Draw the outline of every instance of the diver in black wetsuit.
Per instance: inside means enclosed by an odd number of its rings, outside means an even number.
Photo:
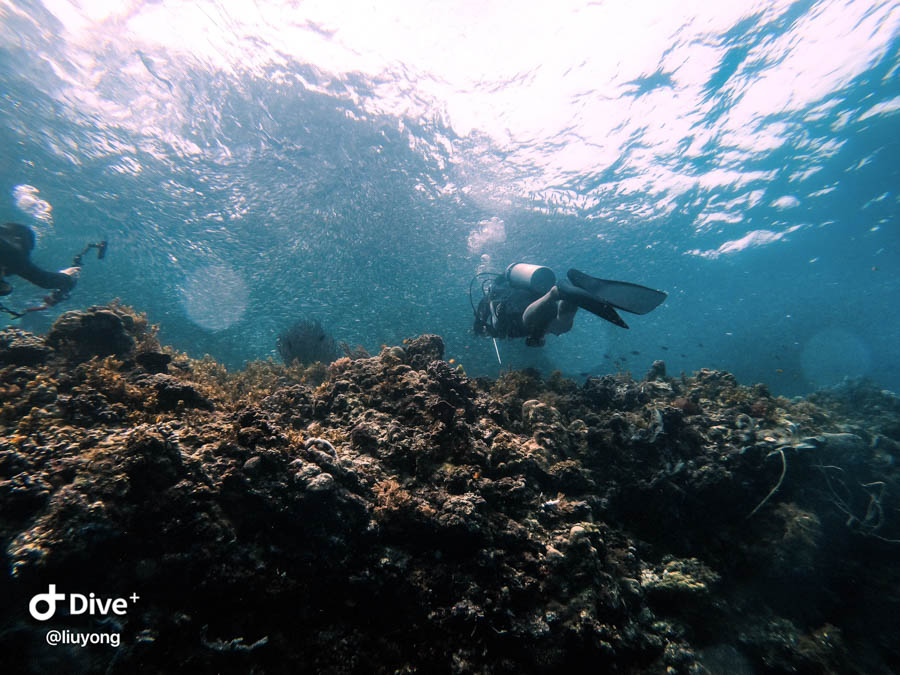
[[[56,290],[44,301],[51,305],[65,298],[76,285],[80,272],[80,267],[76,266],[55,272],[51,272],[38,267],[29,259],[35,244],[35,235],[29,227],[16,223],[5,223],[0,226],[0,296],[9,295],[14,288],[3,278],[9,275],[16,275],[42,288]]]
[[[474,330],[476,334],[500,338],[512,338],[525,337],[527,346],[542,346],[547,332],[559,335],[570,331],[578,308],[582,308],[623,328],[629,328],[615,309],[638,314],[649,313],[666,299],[667,293],[632,283],[599,279],[574,269],[567,270],[567,279],[558,281],[550,268],[531,264],[517,263],[509,266],[504,274],[491,276],[483,285],[484,296],[475,310]]]

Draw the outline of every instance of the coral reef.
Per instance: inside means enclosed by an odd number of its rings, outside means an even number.
[[[295,361],[301,364],[311,364],[317,362],[328,363],[338,357],[338,347],[333,337],[327,333],[318,320],[310,319],[302,319],[297,321],[279,335],[276,342],[277,349],[284,363],[291,366]]]
[[[900,566],[900,478],[895,460],[900,454],[897,397],[859,383],[850,399],[833,392],[809,400],[774,398],[764,386],[741,387],[729,373],[707,370],[673,379],[658,361],[642,381],[621,374],[588,379],[581,386],[556,374],[544,380],[534,371],[504,373],[498,380],[471,379],[444,361],[441,338],[423,335],[365,358],[344,357],[313,371],[264,362],[241,374],[161,348],[146,320],[120,305],[63,314],[45,339],[12,329],[0,330],[0,528],[5,566],[0,644],[8,672],[354,672],[887,673],[900,671]],[[59,593],[126,599],[125,612],[74,612],[63,606],[46,622],[31,618],[28,602],[54,585]],[[46,644],[50,631],[120,635],[119,645]]]

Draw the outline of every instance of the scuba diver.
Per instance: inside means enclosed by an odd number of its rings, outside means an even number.
[[[3,278],[9,275],[16,275],[41,288],[54,289],[52,293],[44,298],[44,305],[28,308],[25,312],[37,311],[46,309],[69,297],[69,293],[75,286],[80,276],[82,257],[90,248],[98,248],[98,258],[103,259],[106,249],[106,241],[88,244],[82,252],[75,256],[71,267],[55,272],[44,270],[33,263],[30,258],[35,242],[35,236],[31,228],[21,224],[8,222],[0,225],[0,296],[9,295],[14,288]],[[17,312],[0,304],[0,310],[5,312],[16,318],[24,317],[24,312]]]
[[[487,335],[493,338],[512,338],[525,337],[527,346],[543,346],[546,332],[559,335],[570,331],[578,308],[582,308],[622,328],[629,328],[616,309],[636,314],[645,314],[653,310],[666,299],[667,293],[632,283],[598,279],[575,269],[568,269],[567,279],[557,280],[554,272],[549,267],[515,262],[507,268],[504,274],[480,273],[471,280],[482,278],[483,297],[476,308],[472,299],[470,282],[470,300],[475,316],[473,329],[477,335]]]

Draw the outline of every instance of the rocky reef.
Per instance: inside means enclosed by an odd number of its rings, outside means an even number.
[[[0,528],[4,565],[0,634],[5,672],[479,673],[564,672],[669,673],[887,673],[900,671],[900,473],[900,401],[865,384],[794,401],[772,396],[764,386],[741,387],[729,373],[706,370],[671,378],[659,361],[642,380],[623,374],[576,381],[524,371],[476,381],[444,361],[441,337],[423,334],[368,358],[343,358],[315,370],[260,363],[239,374],[161,347],[145,318],[115,305],[65,313],[44,338],[11,328],[0,332]],[[53,592],[66,595],[49,618],[36,619],[34,598]],[[90,644],[90,635],[117,635],[117,644]],[[49,646],[50,631],[70,638]]]

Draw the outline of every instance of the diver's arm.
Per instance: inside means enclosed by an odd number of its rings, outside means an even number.
[[[74,268],[69,268],[69,270],[57,272],[48,272],[29,261],[22,261],[17,265],[13,266],[10,271],[37,286],[47,289],[57,289],[65,293],[71,290],[77,284],[77,273],[70,272]]]

